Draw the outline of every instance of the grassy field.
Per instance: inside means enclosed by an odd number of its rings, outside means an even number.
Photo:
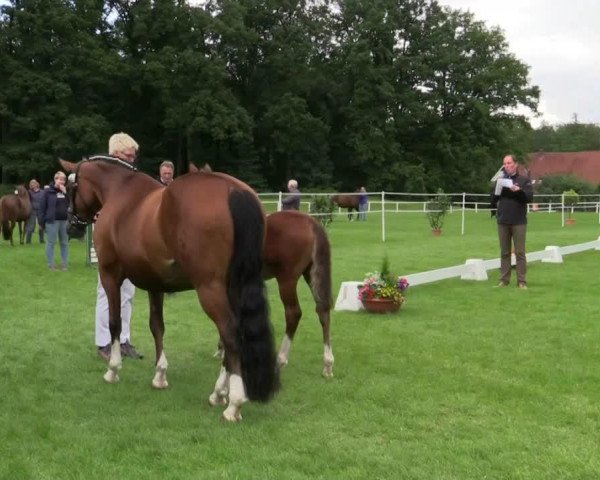
[[[564,265],[532,263],[528,273],[529,290],[497,289],[498,272],[490,272],[489,282],[447,281],[410,288],[407,302],[397,315],[375,316],[360,312],[333,312],[334,379],[323,380],[321,333],[306,286],[299,288],[305,314],[291,352],[290,363],[282,372],[282,392],[268,405],[246,404],[240,425],[220,421],[221,408],[212,408],[206,403],[219,371],[213,355],[217,339],[216,329],[199,308],[194,294],[186,291],[166,299],[166,348],[170,362],[168,391],[153,391],[149,385],[153,374],[153,341],[147,326],[148,305],[143,291],[137,293],[132,326],[134,343],[147,357],[140,361],[125,360],[120,384],[108,385],[103,382],[104,364],[96,355],[93,343],[96,270],[85,265],[84,244],[71,243],[71,269],[67,272],[47,271],[42,245],[9,247],[4,241],[0,246],[0,366],[0,478],[5,479],[458,479],[594,479],[600,477],[600,370],[597,282],[599,251],[564,256]],[[387,215],[387,242],[381,243],[379,216],[357,224],[338,217],[329,230],[333,249],[334,295],[343,280],[360,280],[364,272],[376,269],[387,252],[393,269],[404,274],[464,263],[465,259],[498,257],[495,223],[485,214],[469,214],[465,236],[460,236],[460,215],[449,216],[442,237],[433,237],[423,214]],[[578,213],[576,226],[561,228],[558,214],[531,214],[527,250],[596,240],[600,234],[597,215]],[[272,316],[278,344],[283,334],[282,310],[274,283],[268,283]]]

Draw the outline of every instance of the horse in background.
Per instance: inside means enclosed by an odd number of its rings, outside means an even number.
[[[12,247],[13,245],[13,232],[15,225],[18,225],[19,239],[19,244],[24,244],[25,236],[25,223],[31,215],[32,209],[29,193],[24,185],[18,185],[13,193],[5,195],[0,198],[0,227],[4,240],[9,240]]]
[[[166,372],[168,364],[163,345],[164,328],[163,309],[164,292],[170,292],[194,289],[203,309],[216,325],[225,350],[222,367],[209,400],[211,405],[223,405],[229,402],[222,416],[229,421],[241,420],[241,406],[247,399],[265,402],[270,400],[279,387],[278,369],[262,274],[265,213],[256,195],[246,184],[228,175],[208,173],[179,176],[167,188],[148,175],[137,172],[133,165],[112,157],[96,156],[76,164],[61,160],[62,169],[75,174],[69,176],[68,192],[70,199],[69,223],[74,227],[90,224],[99,211],[93,235],[98,258],[99,275],[109,301],[109,324],[112,348],[105,380],[110,383],[116,382],[122,364],[119,343],[121,328],[120,305],[120,286],[125,278],[149,293],[149,322],[156,346],[156,366],[152,387],[159,389],[167,388]]]
[[[356,221],[359,217],[359,207],[360,195],[356,194],[336,194],[331,197],[331,201],[335,204],[342,208],[347,208],[349,221],[352,221],[352,211],[355,210],[356,212]]]
[[[331,345],[330,330],[330,313],[332,305],[331,254],[329,241],[325,230],[321,224],[309,215],[293,210],[286,210],[267,215],[264,254],[263,279],[267,280],[275,278],[278,285],[279,295],[284,306],[286,329],[278,354],[278,362],[280,366],[287,365],[292,342],[302,315],[297,293],[297,288],[300,277],[304,278],[310,289],[316,305],[316,311],[322,328],[324,349],[323,358],[324,365],[322,374],[326,377],[332,377],[334,358]],[[190,162],[188,172],[212,171],[208,163],[200,169]]]

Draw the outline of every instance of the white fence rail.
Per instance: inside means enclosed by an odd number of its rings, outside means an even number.
[[[468,259],[465,264],[423,272],[401,275],[407,279],[411,287],[423,284],[459,277],[464,280],[473,280],[482,281],[488,279],[487,271],[500,268],[500,258],[487,260],[475,259]],[[528,262],[539,261],[551,263],[562,263],[562,255],[577,253],[589,250],[600,250],[600,236],[597,240],[563,247],[551,246],[546,247],[545,250],[528,253],[526,257]],[[362,282],[354,281],[346,281],[341,284],[334,308],[337,311],[356,311],[364,309],[358,297],[358,289]],[[512,258],[512,264],[515,265],[515,257],[513,253]]]
[[[434,193],[423,193],[389,192],[366,192],[369,199],[366,215],[371,216],[376,214],[381,216],[381,239],[385,243],[386,235],[385,214],[404,213],[427,213],[427,203],[438,195]],[[574,205],[565,205],[564,200],[564,194],[544,194],[542,195],[534,195],[533,202],[527,206],[529,211],[554,213],[552,212],[561,212],[561,226],[565,226],[566,217],[575,211],[594,211],[598,216],[598,221],[600,225],[600,195],[581,195],[578,203]],[[465,213],[469,211],[477,213],[490,211],[490,194],[481,194],[462,192],[444,194],[451,198],[449,214],[461,213],[461,235],[464,235],[466,226]],[[277,210],[281,210],[281,201],[286,195],[282,192],[258,194],[264,204],[277,204]],[[347,192],[343,193],[333,192],[331,193],[301,193],[304,199],[317,196],[347,195],[357,195],[359,192]],[[302,200],[302,210],[310,214],[311,201]],[[339,216],[348,215],[344,208],[338,208],[334,215]]]

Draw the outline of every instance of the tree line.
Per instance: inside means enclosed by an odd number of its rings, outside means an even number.
[[[258,189],[281,190],[292,176],[305,190],[324,188],[347,191],[363,184],[369,190],[406,191],[485,191],[505,152],[525,153],[531,144],[532,129],[516,107],[537,108],[539,90],[528,82],[528,67],[513,55],[501,30],[487,25],[467,13],[441,6],[434,0],[209,0],[193,6],[182,0],[10,0],[0,9],[0,163],[3,183],[23,181],[35,175],[47,180],[58,167],[56,157],[77,160],[84,155],[106,152],[108,136],[117,131],[129,132],[141,145],[141,169],[154,173],[162,160],[171,159],[182,174],[191,160],[237,176]]]

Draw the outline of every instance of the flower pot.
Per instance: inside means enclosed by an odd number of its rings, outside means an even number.
[[[401,305],[390,299],[384,298],[375,298],[368,300],[362,300],[362,303],[366,311],[370,313],[392,313],[398,311]]]
[[[575,219],[571,218],[567,218],[569,219],[566,219],[566,223],[567,225],[571,225],[575,224]]]
[[[432,234],[435,236],[440,236],[442,233],[442,229],[432,229]]]

